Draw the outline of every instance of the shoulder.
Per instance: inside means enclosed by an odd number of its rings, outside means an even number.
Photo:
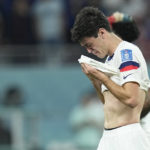
[[[120,51],[124,49],[131,49],[132,51],[136,50],[139,51],[140,50],[138,46],[132,43],[126,41],[122,41],[120,45]]]
[[[118,52],[119,56],[124,57],[130,56],[129,57],[134,55],[134,56],[138,57],[138,56],[142,55],[142,53],[138,46],[132,43],[125,41],[121,42],[121,43],[117,51],[117,54]]]

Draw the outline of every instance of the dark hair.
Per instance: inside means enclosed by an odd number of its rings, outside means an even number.
[[[137,26],[135,21],[133,19],[132,21],[122,22],[113,23],[112,26],[113,31],[124,40],[130,42],[132,42],[138,38],[140,34],[140,32]]]
[[[75,22],[72,29],[71,30],[72,40],[76,42],[80,42],[83,38],[88,37],[96,37],[98,36],[98,32],[99,28],[103,28],[110,32],[111,32],[111,29],[108,21],[104,14],[98,8],[92,7],[85,7],[78,13],[76,17]]]

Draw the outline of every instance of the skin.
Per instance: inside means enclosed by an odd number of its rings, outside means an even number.
[[[142,110],[145,98],[145,91],[144,91],[139,88],[139,84],[135,82],[128,82],[121,86],[112,81],[109,77],[102,72],[97,70],[94,68],[82,62],[81,66],[83,71],[91,81],[96,90],[99,97],[102,102],[103,102],[104,106],[104,110],[105,118],[104,127],[107,128],[113,128],[140,122],[140,114]],[[107,55],[111,56],[114,52],[117,47],[122,40],[113,33],[111,33],[102,28],[100,28],[98,32],[98,36],[97,38],[93,37],[86,37],[82,40],[80,44],[86,48],[88,52],[93,54],[100,58],[104,58]],[[101,93],[101,84],[104,84],[108,89],[108,90]]]

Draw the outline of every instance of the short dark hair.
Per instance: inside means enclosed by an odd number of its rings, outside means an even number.
[[[88,37],[96,37],[98,36],[98,32],[99,28],[103,28],[107,30],[109,32],[111,32],[111,28],[108,21],[106,16],[97,8],[93,7],[84,7],[77,15],[75,21],[75,22],[72,29],[71,30],[72,40],[75,42],[80,42],[83,38]]]

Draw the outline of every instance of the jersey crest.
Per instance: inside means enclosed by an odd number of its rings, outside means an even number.
[[[129,61],[133,60],[132,52],[133,51],[129,49],[125,49],[121,51],[121,56],[122,62],[127,61]]]

